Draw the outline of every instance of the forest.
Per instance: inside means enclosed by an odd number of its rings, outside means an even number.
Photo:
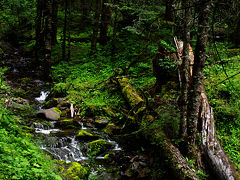
[[[142,179],[157,180],[161,179],[200,180],[240,180],[240,30],[240,0],[234,0],[108,0],[0,0],[0,179],[43,180],[125,180]]]

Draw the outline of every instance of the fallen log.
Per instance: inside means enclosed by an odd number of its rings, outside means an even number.
[[[160,154],[168,161],[166,161],[174,173],[175,176],[179,179],[186,180],[184,179],[193,180],[197,180],[198,178],[195,171],[189,164],[183,156],[176,146],[174,146],[164,133],[160,130],[159,129],[156,133],[154,130],[146,134],[152,141],[156,141],[159,143],[160,147],[162,153]],[[121,89],[121,91],[125,98],[128,103],[130,104],[131,108],[136,110],[136,114],[143,111],[145,109],[145,105],[144,100],[140,97],[136,91],[131,85],[128,79],[124,77],[118,77],[117,80]],[[138,118],[141,118],[145,116],[143,116],[138,116]],[[141,122],[143,120],[141,119],[137,119]]]
[[[223,180],[235,180],[239,179],[240,175],[238,171],[237,172],[237,167],[234,165],[226,154],[216,136],[213,110],[210,106],[205,92],[204,91],[201,95],[202,100],[201,107],[201,111],[200,115],[202,120],[202,144],[201,148],[204,154],[205,158],[208,162],[210,166],[218,177]]]

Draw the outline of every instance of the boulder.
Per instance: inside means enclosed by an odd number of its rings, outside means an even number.
[[[46,119],[50,120],[55,121],[60,119],[61,111],[57,108],[49,108],[51,109],[47,109],[41,110],[35,113],[38,115],[36,116],[43,117]]]
[[[93,156],[97,156],[104,153],[105,152],[110,149],[114,147],[114,145],[112,143],[108,142],[107,141],[102,139],[98,139],[98,140],[93,141],[88,144],[89,148],[89,153]]]
[[[81,129],[83,130],[79,130],[76,136],[77,139],[80,140],[92,140],[100,138],[99,137],[99,136],[88,131]]]

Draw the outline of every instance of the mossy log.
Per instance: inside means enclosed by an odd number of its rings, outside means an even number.
[[[174,146],[164,133],[160,131],[156,132],[157,133],[151,132],[145,135],[147,135],[151,139],[160,143],[163,154],[160,155],[163,155],[167,160],[167,162],[175,174],[175,176],[181,179],[197,180],[198,178],[196,174],[194,169],[192,169],[180,152],[177,147]],[[144,100],[140,97],[136,91],[130,84],[129,80],[126,78],[118,78],[118,81],[121,88],[123,94],[125,98],[132,108],[134,108],[138,107],[138,111],[139,111],[145,107],[144,104]],[[151,119],[152,115],[147,117]]]
[[[132,86],[129,81],[128,78],[124,77],[117,77],[117,80],[121,89],[122,93],[124,97],[131,107],[133,109],[130,111],[134,113],[134,115],[140,114],[139,113],[144,111],[146,109],[144,100],[143,99]]]
[[[151,141],[159,143],[161,151],[159,152],[161,152],[160,156],[164,157],[165,161],[174,174],[174,175],[176,178],[177,179],[184,180],[188,179],[189,180],[195,180],[199,179],[197,175],[196,174],[195,169],[193,169],[183,156],[177,147],[173,145],[173,143],[167,137],[164,132],[163,132],[158,129],[154,129],[152,130],[147,132],[147,134],[146,134],[148,138]]]
[[[220,178],[218,179],[227,180],[235,180],[239,179],[240,175],[238,171],[236,166],[234,165],[226,154],[216,136],[213,110],[210,106],[205,92],[203,92],[201,98],[201,109],[202,129],[202,146],[201,148],[204,153],[205,158],[208,162],[211,167],[214,171],[215,175],[216,175]]]

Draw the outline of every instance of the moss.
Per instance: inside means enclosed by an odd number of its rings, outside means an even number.
[[[107,155],[104,155],[104,159],[107,159],[105,160],[109,159],[109,154],[105,154]]]
[[[79,130],[77,135],[78,137],[83,136],[94,136],[92,134],[84,130]]]
[[[0,55],[4,54],[3,50],[0,48]]]
[[[106,133],[111,135],[115,133],[113,132],[117,132],[115,131],[121,129],[115,125],[116,124],[110,123],[106,126],[108,127],[105,127],[103,131]]]
[[[52,109],[57,113],[61,115],[62,112],[60,112],[62,111],[55,107]]]
[[[66,173],[63,174],[63,176],[64,176],[68,179],[72,179],[77,180],[86,179],[86,178],[88,174],[87,170],[81,165],[80,164],[76,162],[72,162],[71,164],[72,166],[68,169]]]
[[[102,139],[98,139],[100,140],[96,140],[89,143],[89,151],[92,156],[94,156],[98,155],[102,153],[113,146],[112,144]]]

